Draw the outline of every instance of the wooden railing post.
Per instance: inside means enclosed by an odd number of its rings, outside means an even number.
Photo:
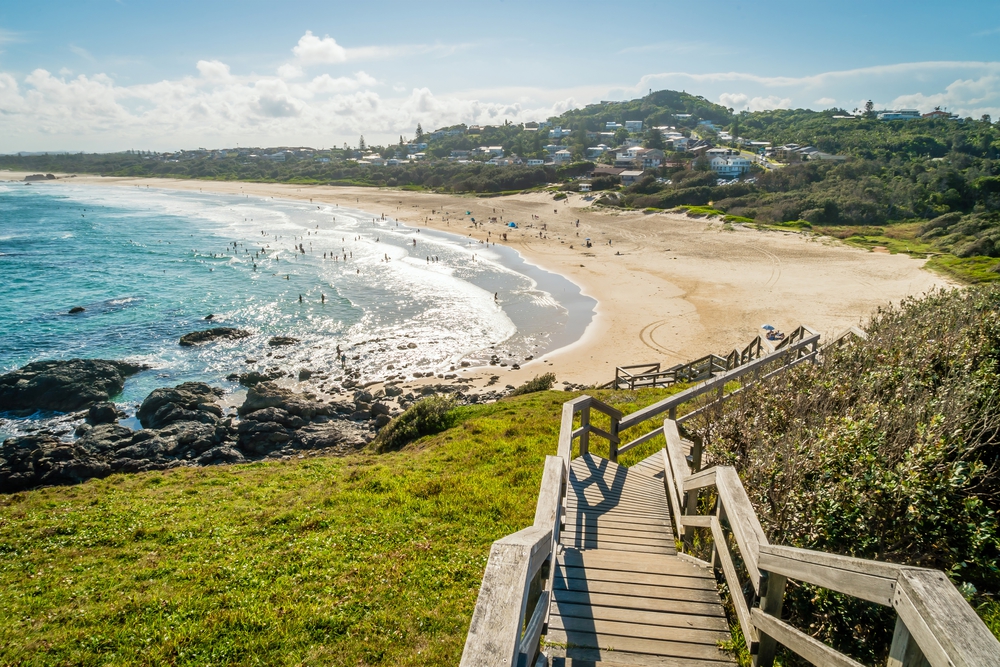
[[[780,620],[787,577],[772,573],[762,573],[760,610],[765,613]],[[761,631],[759,637],[758,652],[753,661],[754,667],[769,667],[773,665],[777,644],[774,638]]]
[[[590,410],[590,406],[588,405],[581,410],[581,427],[582,431],[579,440],[579,453],[581,457],[589,452],[589,442]]]
[[[897,616],[896,623],[889,655],[887,662],[887,667],[928,667],[929,664],[901,618]]]
[[[619,427],[620,419],[616,416],[612,415],[610,418],[610,428],[609,432],[613,437],[613,439],[609,441],[609,461],[617,463],[618,458],[618,445]]]

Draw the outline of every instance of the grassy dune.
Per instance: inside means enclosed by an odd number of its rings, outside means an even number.
[[[225,664],[450,665],[458,663],[491,541],[531,524],[545,454],[555,453],[561,404],[576,394],[549,391],[507,399],[491,405],[457,408],[454,428],[423,439],[394,454],[317,458],[116,476],[79,485],[0,496],[0,665],[194,665]],[[658,400],[670,391],[590,392],[629,411]]]

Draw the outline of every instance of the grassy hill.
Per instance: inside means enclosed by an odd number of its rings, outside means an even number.
[[[550,391],[506,399],[495,404],[455,409],[455,427],[392,454],[303,459],[246,465],[178,469],[163,473],[120,475],[79,485],[0,496],[0,665],[221,664],[453,665],[458,663],[491,541],[531,524],[545,455],[555,453],[561,404],[576,394]],[[634,410],[670,393],[658,390],[640,393],[593,392],[626,410]]]

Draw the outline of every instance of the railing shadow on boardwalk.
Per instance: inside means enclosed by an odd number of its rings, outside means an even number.
[[[1000,644],[943,572],[769,544],[735,469],[724,465],[702,470],[700,443],[682,440],[678,424],[721,406],[727,384],[739,378],[742,387],[805,362],[815,362],[822,353],[819,334],[801,326],[771,351],[749,359],[671,397],[627,415],[589,396],[581,396],[563,405],[557,456],[547,456],[533,525],[493,543],[462,655],[462,666],[521,666],[547,664],[548,656],[541,651],[541,637],[551,631],[553,592],[572,586],[569,573],[584,577],[582,604],[592,603],[587,563],[602,553],[618,554],[599,566],[607,573],[616,561],[649,557],[647,572],[659,572],[666,564],[682,574],[719,571],[731,591],[740,591],[747,580],[749,596],[731,595],[738,622],[756,666],[771,666],[779,643],[812,664],[857,667],[861,665],[781,619],[786,580],[796,580],[893,608],[898,616],[887,663],[892,667],[995,667],[1000,665]],[[662,485],[661,516],[665,517],[665,535],[682,537],[682,552],[671,556],[672,546],[659,555],[592,549],[603,542],[601,518],[612,514],[627,518],[642,511],[644,503],[621,499],[632,474],[651,498],[650,484]],[[635,653],[584,650],[578,654],[589,664],[607,658],[616,664],[683,665],[721,665],[731,661],[702,651],[702,658],[683,659],[669,656],[658,647],[672,647],[671,628],[657,627],[659,642],[638,643]],[[616,465],[619,454],[660,437],[665,447],[630,470]],[[596,616],[574,619],[574,637],[600,639]],[[663,425],[627,443],[620,443],[619,432],[656,418]],[[697,530],[712,546],[707,561],[689,554]],[[588,453],[591,434],[609,442],[606,461]],[[622,638],[627,634],[629,608],[621,607],[616,623],[603,622]],[[845,344],[866,334],[855,327],[830,340],[826,347]],[[703,396],[711,400],[678,418],[677,407]],[[591,410],[605,414],[611,422],[607,432],[591,424]],[[697,512],[704,492],[714,498],[709,515]],[[569,666],[573,645],[567,644],[561,649]],[[633,619],[635,629],[651,627]],[[599,500],[591,505],[587,492]],[[680,628],[677,636],[693,634]]]

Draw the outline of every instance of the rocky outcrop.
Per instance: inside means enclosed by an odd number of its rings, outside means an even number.
[[[310,420],[317,416],[327,416],[331,414],[330,406],[318,401],[315,395],[308,393],[296,393],[288,389],[280,387],[272,382],[260,382],[248,388],[247,396],[243,404],[238,409],[238,413],[242,416],[271,407],[280,408],[290,414]]]
[[[222,410],[216,402],[224,394],[224,390],[199,382],[188,382],[171,388],[162,388],[154,390],[143,402],[137,411],[136,416],[144,428],[161,428],[175,422],[186,421],[214,424],[222,417]]]
[[[228,327],[216,327],[211,329],[193,332],[183,335],[179,340],[180,346],[194,346],[204,344],[219,339],[241,339],[249,337],[251,333],[245,330]]]
[[[291,337],[285,336],[275,336],[268,340],[268,346],[285,346],[292,345],[299,342],[299,339]]]
[[[124,416],[117,408],[114,403],[108,402],[101,402],[90,406],[87,414],[86,421],[89,425],[110,424],[115,423]]]
[[[70,444],[48,435],[32,435],[23,437],[7,439],[0,447],[0,492],[14,492],[42,485],[75,484],[94,477],[101,477],[111,473],[110,465],[78,444]]]
[[[70,412],[87,408],[95,403],[107,401],[111,397],[121,392],[127,377],[148,367],[125,362],[94,359],[70,359],[34,362],[0,377],[0,411],[48,410],[60,412]]]

